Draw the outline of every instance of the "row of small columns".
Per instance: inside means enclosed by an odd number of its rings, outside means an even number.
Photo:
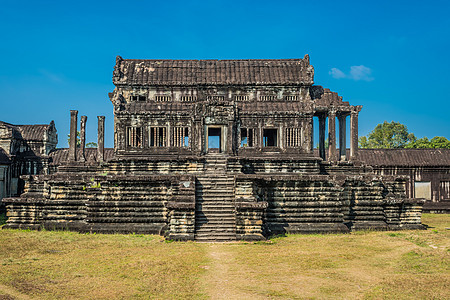
[[[80,141],[81,157],[77,158],[77,134],[78,110],[71,110],[70,132],[69,149],[69,161],[80,161],[82,162],[86,161],[85,150],[86,132],[86,128],[87,116],[81,116],[80,123]],[[97,157],[97,162],[104,162],[104,136],[105,116],[98,116],[98,134]]]
[[[324,112],[317,113],[319,121],[319,156],[324,160],[332,161],[345,160],[350,160],[352,161],[357,160],[358,142],[358,115],[362,107],[363,106],[351,106],[350,111],[341,111],[331,110]],[[350,114],[350,158],[347,157],[346,148],[346,117]],[[325,138],[325,123],[328,116],[328,159],[326,159]],[[338,118],[339,126],[339,155],[337,158],[336,137],[336,117]]]

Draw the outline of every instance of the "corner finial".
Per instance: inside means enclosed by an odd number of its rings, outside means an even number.
[[[308,54],[305,54],[304,58],[302,59],[309,64],[310,63],[310,59]]]
[[[119,55],[117,55],[116,58],[116,64],[119,64],[122,60],[123,62],[123,58]]]

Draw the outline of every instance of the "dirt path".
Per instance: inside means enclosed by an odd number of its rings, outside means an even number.
[[[209,255],[211,262],[205,277],[205,288],[211,299],[264,299],[248,291],[244,291],[241,287],[243,287],[246,279],[240,273],[239,265],[235,263],[233,252],[228,250],[233,246],[229,244],[218,244],[209,244]]]
[[[18,299],[25,300],[32,299],[32,298],[26,295],[22,294],[14,289],[10,287],[0,284],[0,299]]]

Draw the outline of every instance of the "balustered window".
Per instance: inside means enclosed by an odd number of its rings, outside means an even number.
[[[180,101],[183,102],[189,102],[196,101],[196,96],[188,95],[183,95],[185,96],[180,96]]]
[[[139,148],[143,146],[143,131],[141,127],[128,127],[127,130],[127,146],[130,147],[139,147]]]
[[[291,96],[286,96],[284,97],[286,101],[296,101],[298,100],[298,96],[296,95],[289,95]]]
[[[273,101],[277,100],[277,96],[275,95],[261,95],[260,97],[260,101]]]
[[[166,127],[150,127],[149,133],[150,137],[149,139],[150,143],[150,147],[166,147],[167,145],[167,131]]]
[[[172,143],[174,147],[188,147],[189,145],[189,131],[188,127],[173,127],[172,130]]]
[[[171,101],[171,96],[169,95],[156,95],[155,97],[155,101],[160,102],[167,102]]]
[[[286,147],[300,147],[301,145],[301,129],[299,128],[286,128],[285,131],[285,135]]]

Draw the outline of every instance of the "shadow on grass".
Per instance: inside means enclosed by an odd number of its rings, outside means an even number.
[[[7,219],[6,212],[2,211],[0,213],[0,227],[6,224]]]

